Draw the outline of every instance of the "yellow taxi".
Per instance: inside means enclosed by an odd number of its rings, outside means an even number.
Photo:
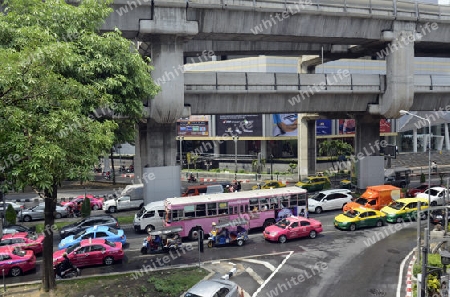
[[[322,176],[309,176],[311,177],[307,177],[300,181],[295,184],[297,186],[307,190],[309,192],[320,191],[331,188],[331,183],[328,177]]]
[[[367,208],[360,207],[346,212],[335,217],[334,222],[335,227],[339,229],[348,230],[353,231],[360,228],[369,227],[380,227],[384,225],[386,219],[386,215],[380,211]]]
[[[386,214],[386,221],[393,223],[400,223],[406,220],[410,221],[416,219],[418,215],[417,216],[417,211],[419,200],[421,205],[421,209],[427,209],[429,206],[427,198],[419,198],[404,198],[398,199],[387,206],[383,207],[380,211]],[[420,216],[422,218],[427,218],[425,213]]]
[[[286,185],[279,181],[273,180],[267,180],[258,185],[256,185],[252,187],[253,190],[260,189],[270,189],[286,187]]]

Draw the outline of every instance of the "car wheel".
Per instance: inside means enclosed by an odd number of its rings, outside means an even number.
[[[437,206],[437,203],[438,202],[434,201],[429,204],[432,206]]]
[[[115,213],[116,211],[116,207],[112,206],[108,208],[108,211],[111,213]]]
[[[377,220],[376,226],[378,227],[382,227],[383,225],[383,223],[380,219],[378,222]]]
[[[279,237],[278,240],[280,243],[285,243],[287,240],[286,236],[283,235]]]
[[[351,230],[349,231],[355,231],[356,229],[356,225],[355,224],[351,224],[349,229]]]
[[[104,264],[107,265],[112,265],[114,262],[114,258],[109,256],[104,259]]]
[[[427,213],[425,212],[426,213],[421,213],[421,215],[420,215],[422,220],[428,219],[427,218]]]
[[[209,247],[207,248],[212,248],[214,245],[214,241],[213,240],[209,240],[207,246]]]
[[[402,223],[403,222],[403,218],[402,217],[398,217],[396,220],[396,223]]]
[[[316,238],[317,234],[318,233],[314,230],[312,230],[311,232],[310,230],[309,237],[312,239]]]
[[[238,240],[237,241],[237,245],[239,246],[243,246],[244,244],[244,240],[240,239]]]
[[[30,222],[32,220],[31,217],[32,216],[27,215],[23,217],[23,221],[26,222]]]
[[[145,229],[146,233],[148,233],[152,231],[156,229],[151,225],[148,225],[148,227],[147,225]]]
[[[12,269],[11,267],[10,274],[11,276],[16,277],[21,275],[22,274],[22,270],[18,267],[13,267]]]
[[[320,207],[316,207],[315,212],[315,213],[319,214],[322,213],[323,209]]]
[[[91,208],[94,210],[98,210],[99,209],[98,205],[95,205]]]
[[[58,219],[62,218],[62,217],[61,213],[56,213],[55,218]]]

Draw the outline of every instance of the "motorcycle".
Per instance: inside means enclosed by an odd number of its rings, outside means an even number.
[[[67,279],[79,276],[81,275],[81,272],[79,268],[73,265],[73,266],[63,271],[61,271],[61,263],[54,267],[55,277],[57,279]]]
[[[193,175],[191,174],[188,178],[188,183],[191,182],[197,182],[197,178]]]
[[[174,226],[176,227],[170,227],[162,228],[156,231],[151,231],[148,233],[148,237],[144,239],[141,249],[141,254],[167,253],[171,250],[175,250],[182,247],[182,243],[181,238],[178,233],[182,231],[182,227]]]

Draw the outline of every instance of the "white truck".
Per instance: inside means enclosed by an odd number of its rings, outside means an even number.
[[[144,231],[148,232],[153,230],[157,230],[163,226],[163,222],[165,213],[164,201],[159,201],[155,202],[152,202],[142,207],[141,210],[137,213],[135,215],[133,223],[134,229],[136,232],[140,232]]]
[[[122,210],[139,209],[143,207],[144,205],[143,188],[143,184],[134,184],[132,185],[127,185],[121,193],[120,197],[104,201],[103,204],[103,208],[105,212],[114,213]]]

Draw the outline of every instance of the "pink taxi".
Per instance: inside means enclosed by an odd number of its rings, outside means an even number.
[[[289,239],[304,237],[316,238],[317,234],[323,231],[322,224],[318,221],[314,219],[310,219],[299,216],[300,217],[290,216],[292,217],[285,218],[273,225],[266,227],[263,233],[265,239],[271,241],[277,241],[281,243],[285,243]]]

